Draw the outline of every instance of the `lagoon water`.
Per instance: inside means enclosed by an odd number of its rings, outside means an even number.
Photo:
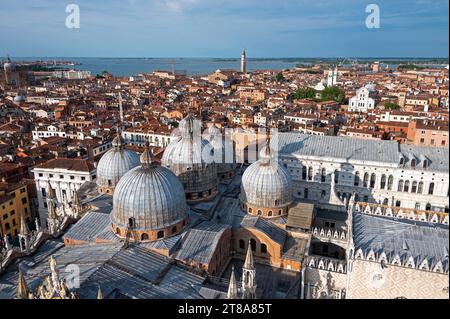
[[[41,59],[45,61],[71,61],[77,65],[67,67],[70,68],[91,71],[93,75],[99,74],[106,70],[116,76],[128,76],[151,72],[156,70],[175,71],[185,72],[188,75],[206,75],[218,69],[232,69],[239,70],[240,66],[240,58],[132,58],[70,58],[50,57]],[[336,59],[317,58],[247,58],[247,71],[262,70],[279,70],[293,68],[299,63],[308,64],[320,62],[330,62],[335,63]],[[407,58],[401,59],[387,58],[382,60],[391,67],[396,67],[400,61],[410,62],[413,60],[423,63],[427,59],[415,59]],[[19,58],[20,60],[31,61],[35,61],[42,58],[32,57],[34,58]],[[376,58],[366,58],[364,63],[377,60]],[[337,59],[339,62],[344,59]],[[394,62],[389,65],[389,61]]]

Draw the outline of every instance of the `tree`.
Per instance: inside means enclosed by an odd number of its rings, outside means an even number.
[[[281,72],[276,75],[276,80],[277,82],[281,82],[285,80],[285,79],[282,73]]]
[[[345,98],[345,92],[341,89],[338,87],[334,86],[332,87],[328,87],[324,89],[321,93],[321,100],[324,101],[328,101],[333,100],[337,102],[338,103],[342,103]]]
[[[316,94],[316,92],[314,89],[310,88],[299,88],[294,94],[294,99],[311,99],[315,98]]]
[[[384,107],[385,109],[392,110],[397,110],[401,108],[398,104],[389,102],[385,104]]]

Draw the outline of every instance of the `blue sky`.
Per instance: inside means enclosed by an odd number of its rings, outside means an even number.
[[[26,57],[33,56],[45,57],[52,56],[83,57],[237,57],[244,45],[250,57],[448,57],[449,47],[449,0],[220,0],[120,0],[98,1],[22,0],[18,1],[0,0],[0,56]],[[368,29],[365,25],[366,16],[365,7],[372,2],[380,6],[381,12],[381,29]],[[80,29],[69,29],[65,27],[66,14],[65,9],[70,2],[80,6]]]

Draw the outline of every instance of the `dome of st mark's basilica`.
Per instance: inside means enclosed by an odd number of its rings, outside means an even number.
[[[124,143],[118,130],[118,136],[114,138],[113,143],[112,141],[113,148],[106,152],[101,158],[97,166],[97,185],[100,193],[113,193],[116,186],[120,179],[131,169],[139,165],[139,157],[135,152],[124,149]]]
[[[154,156],[147,146],[140,158],[141,165],[131,170],[121,178],[116,187],[113,198],[113,210],[111,215],[112,229],[119,237],[126,237],[128,229],[132,231],[135,240],[154,240],[170,236],[179,233],[187,223],[187,215],[188,207],[186,203],[184,191],[183,187],[176,175],[171,171],[165,167],[156,165]]]
[[[293,189],[292,180],[289,173],[277,160],[273,151],[268,144],[260,151],[260,159],[247,168],[242,177],[241,193],[240,197],[242,205],[242,209],[246,212],[253,215],[257,215],[265,217],[274,217],[287,214],[288,207],[293,201]]]

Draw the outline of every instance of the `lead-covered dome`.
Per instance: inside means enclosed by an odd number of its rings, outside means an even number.
[[[106,152],[101,158],[97,166],[97,178],[96,180],[98,188],[101,193],[113,193],[116,186],[120,179],[130,170],[139,165],[139,156],[132,151],[124,149],[123,142],[119,132],[118,135],[113,141],[113,148]]]
[[[141,165],[133,169],[123,176],[117,185],[113,199],[113,211],[111,215],[111,220],[115,233],[122,237],[124,237],[128,228],[132,231],[138,240],[153,240],[166,237],[179,232],[186,225],[188,208],[186,202],[183,188],[176,175],[166,168],[155,164],[154,157],[147,147],[141,156]]]
[[[213,161],[214,151],[209,142],[201,137],[201,129],[200,121],[189,115],[181,121],[179,127],[179,136],[174,139],[167,147],[164,152],[162,159],[162,164],[176,174],[181,182],[184,188],[187,200],[191,202],[209,199],[215,196],[218,190],[217,168]]]
[[[266,217],[273,217],[286,214],[288,207],[293,202],[293,189],[291,176],[287,170],[279,164],[275,157],[271,148],[267,145],[260,151],[260,159],[248,167],[244,173],[242,179],[241,192],[240,196],[243,209],[250,214]]]

